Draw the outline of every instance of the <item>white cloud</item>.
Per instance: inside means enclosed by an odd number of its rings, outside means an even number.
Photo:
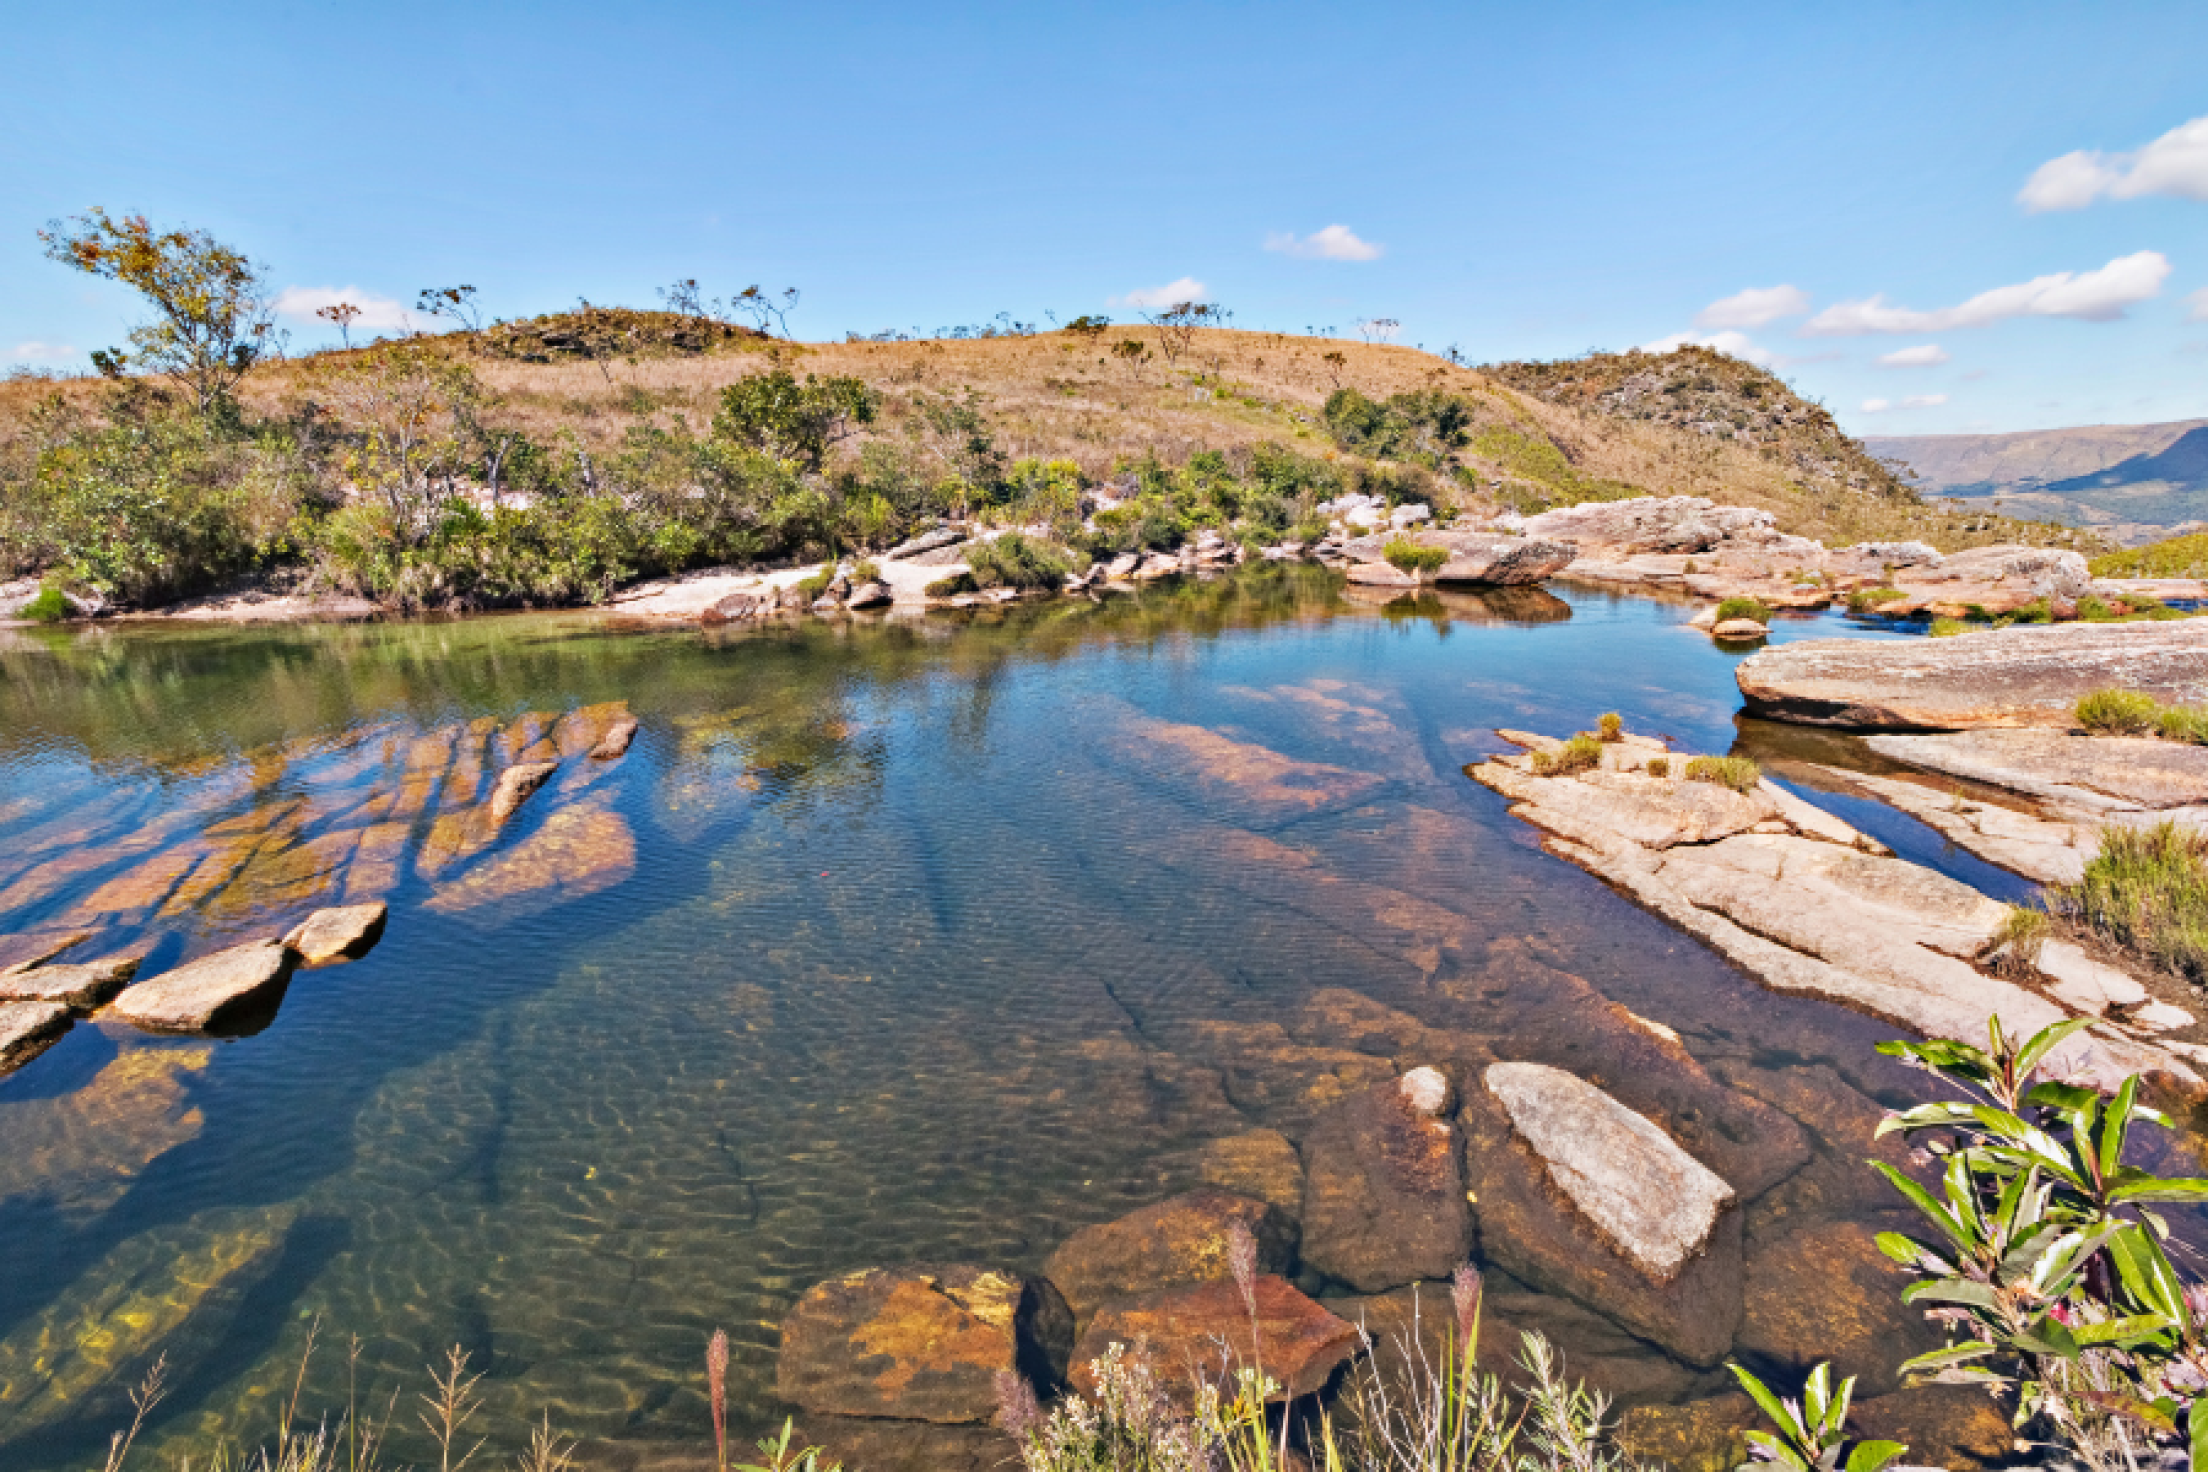
[[[1948,401],[1948,396],[1943,393],[1905,397],[1897,402],[1882,398],[1867,398],[1861,405],[1862,413],[1875,414],[1898,410],[1909,410],[1944,406]]]
[[[359,309],[360,314],[351,325],[356,330],[411,330],[413,323],[410,315],[399,301],[351,286],[341,288],[293,286],[282,290],[274,300],[274,308],[281,316],[305,323],[316,321],[316,311],[345,301]]]
[[[2048,161],[2035,170],[2018,195],[2019,202],[2033,212],[2080,209],[2103,197],[2122,199],[2158,194],[2208,201],[2208,116],[2179,125],[2139,150],[2114,153],[2078,150]]]
[[[2208,288],[2203,288],[2194,292],[2186,299],[2189,306],[2187,320],[2194,322],[2208,322]]]
[[[1943,365],[1950,361],[1950,355],[1936,344],[1926,344],[1919,346],[1902,349],[1878,357],[1876,361],[1879,366],[1892,368],[1929,367]]]
[[[1185,276],[1160,286],[1134,289],[1122,296],[1111,300],[1109,305],[1138,309],[1164,309],[1185,301],[1204,301],[1208,290],[1204,283],[1191,277]]]
[[[1745,334],[1737,331],[1722,331],[1708,334],[1689,332],[1676,333],[1640,346],[1637,350],[1654,354],[1668,353],[1687,345],[1707,347],[1766,369],[1774,368],[1784,361],[1779,355],[1755,342]]]
[[[74,346],[33,340],[20,343],[10,349],[7,355],[10,360],[20,362],[50,362],[73,358],[79,355],[80,350]]]
[[[1891,305],[1880,295],[1827,307],[1801,328],[1808,335],[1848,335],[1931,332],[1983,326],[2017,317],[2052,317],[2091,321],[2110,321],[2122,318],[2126,307],[2157,295],[2171,268],[2167,258],[2157,251],[2144,251],[2116,259],[2096,271],[2055,273],[1978,294],[1958,306],[1930,311],[1917,311]]]
[[[1264,244],[1265,250],[1300,258],[1339,261],[1370,261],[1382,256],[1383,246],[1360,239],[1346,224],[1332,224],[1300,239],[1291,232],[1269,233]]]
[[[1694,317],[1695,325],[1704,329],[1757,328],[1786,317],[1803,315],[1809,311],[1812,302],[1806,293],[1790,284],[1766,288],[1750,288],[1710,304]]]

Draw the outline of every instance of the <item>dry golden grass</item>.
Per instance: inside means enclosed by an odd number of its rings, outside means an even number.
[[[505,413],[542,438],[571,430],[589,444],[608,445],[640,422],[671,424],[678,415],[699,429],[712,417],[721,388],[742,377],[783,365],[799,373],[855,375],[883,393],[882,434],[900,434],[916,394],[981,393],[999,447],[1011,456],[1072,460],[1096,478],[1124,459],[1152,453],[1173,464],[1201,449],[1233,451],[1271,440],[1326,459],[1340,456],[1318,422],[1318,409],[1337,387],[1352,386],[1377,399],[1408,390],[1439,389],[1472,399],[1484,427],[1549,441],[1579,477],[1623,483],[1655,495],[1688,494],[1773,510],[1783,529],[1835,542],[1915,536],[1947,549],[2016,537],[2013,524],[1972,532],[1961,519],[1921,506],[1804,478],[1795,468],[1751,446],[1544,401],[1415,349],[1245,330],[1204,330],[1170,369],[1156,328],[1112,326],[1095,340],[1066,332],[990,339],[844,343],[763,343],[701,355],[535,364],[477,357],[477,372],[503,398]],[[256,413],[278,413],[312,393],[312,375],[344,357],[328,354],[269,366],[249,379],[242,396]],[[0,439],[18,434],[33,403],[55,391],[92,409],[112,390],[94,380],[0,382]],[[1464,457],[1486,487],[1526,483],[1521,468],[1473,454]],[[1154,355],[1138,376],[1108,351],[1125,338],[1145,343]],[[437,341],[466,350],[455,334]]]

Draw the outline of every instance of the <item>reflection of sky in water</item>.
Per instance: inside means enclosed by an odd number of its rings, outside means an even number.
[[[1068,1232],[1199,1182],[1207,1144],[1258,1129],[1296,1136],[1340,1090],[1411,1063],[1381,1035],[1340,1036],[1345,992],[1501,1054],[1600,1064],[1610,1002],[1676,1030],[1714,1078],[1675,1092],[1682,1111],[1753,1095],[1819,1128],[1900,1080],[1869,1048],[1885,1030],[1835,1009],[1770,996],[1539,846],[1460,770],[1506,725],[1561,732],[1610,709],[1693,750],[1732,746],[1733,658],[1681,626],[1688,609],[1610,597],[1446,596],[1392,609],[1337,601],[1324,580],[1293,575],[1022,609],[960,630],[936,623],[729,636],[611,632],[573,616],[322,630],[33,633],[0,646],[0,935],[97,922],[105,939],[150,944],[155,962],[273,929],[318,903],[387,895],[390,930],[367,960],[299,975],[265,1031],[209,1044],[84,1023],[1,1088],[0,1464],[56,1467],[102,1445],[145,1345],[167,1349],[174,1389],[148,1433],[162,1462],[194,1433],[265,1437],[310,1323],[363,1340],[360,1381],[383,1397],[455,1340],[475,1355],[501,1447],[542,1409],[578,1436],[696,1440],[705,1429],[697,1354],[714,1326],[731,1332],[735,1408],[748,1424],[770,1419],[774,1324],[811,1281],[872,1262],[964,1259],[1033,1269]],[[1727,1389],[1560,1301],[1515,1292],[1513,1316],[1555,1327],[1580,1370],[1635,1399],[1678,1399]],[[1874,1220],[1868,1175],[1829,1140],[1812,1166],[1750,1207],[1751,1259],[1799,1231]],[[499,767],[552,750],[563,768],[502,832],[468,826]],[[643,721],[631,754],[610,766],[580,756],[616,701]],[[341,1397],[341,1354],[325,1354],[309,1397]],[[1833,627],[1785,620],[1781,639]]]

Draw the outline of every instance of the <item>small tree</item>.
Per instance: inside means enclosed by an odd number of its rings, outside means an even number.
[[[1360,319],[1356,326],[1368,344],[1375,344],[1393,339],[1400,329],[1401,323],[1396,319],[1385,317]]]
[[[829,448],[875,419],[879,402],[875,392],[855,377],[807,378],[801,386],[789,371],[780,369],[740,380],[723,391],[721,409],[713,421],[714,434],[816,473]]]
[[[770,320],[784,339],[790,338],[785,317],[799,304],[800,292],[796,287],[785,288],[779,299],[754,284],[735,294],[728,302],[729,309],[751,318],[759,331],[767,333]]]
[[[449,319],[461,329],[470,332],[479,332],[482,327],[481,306],[476,302],[477,288],[470,284],[453,287],[421,290],[418,295],[417,308],[427,315]]]
[[[355,488],[381,501],[396,535],[403,541],[416,541],[429,530],[438,504],[448,495],[467,449],[468,427],[485,395],[471,368],[413,342],[380,347],[324,378],[323,387],[340,421],[355,435],[355,446],[343,462]]]
[[[255,366],[282,348],[262,267],[203,231],[185,229],[157,232],[143,215],[116,220],[98,206],[72,221],[53,220],[39,235],[48,257],[83,272],[133,287],[150,303],[157,315],[129,332],[133,356],[110,350],[93,354],[102,372],[118,377],[130,361],[173,380],[189,394],[198,413],[206,418],[228,401],[237,383]]]
[[[1145,314],[1145,320],[1158,329],[1160,349],[1170,370],[1193,342],[1198,328],[1223,327],[1231,314],[1216,303],[1181,301],[1156,314]]]
[[[315,317],[331,323],[340,331],[342,344],[349,350],[349,326],[362,315],[361,309],[352,303],[341,301],[316,309]]]
[[[1128,370],[1133,378],[1139,381],[1152,356],[1149,348],[1137,339],[1123,339],[1114,346],[1112,353]]]

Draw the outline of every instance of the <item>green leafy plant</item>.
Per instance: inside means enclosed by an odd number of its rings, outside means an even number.
[[[2111,688],[2095,691],[2080,699],[2074,707],[2073,716],[2084,729],[2095,734],[2112,735],[2146,734],[2155,728],[2160,715],[2160,706],[2152,697],[2139,692]]]
[[[1994,953],[2004,969],[2025,970],[2036,967],[2039,961],[2041,949],[2053,930],[2053,920],[2046,910],[2026,905],[2009,905],[1991,943]]]
[[[1562,776],[1599,767],[1602,762],[1602,743],[1593,734],[1581,732],[1568,739],[1555,749],[1534,752],[1531,759],[1531,769],[1537,776]]]
[[[1432,575],[1448,562],[1450,554],[1445,547],[1420,545],[1406,537],[1398,536],[1391,539],[1383,548],[1383,558],[1397,570],[1413,576]]]
[[[62,622],[69,616],[70,610],[68,602],[60,589],[49,585],[41,589],[21,610],[21,617],[34,622],[48,624]]]
[[[1008,532],[993,540],[972,542],[961,550],[977,587],[985,588],[1002,586],[1026,590],[1057,588],[1075,568],[1073,554],[1018,532]]]
[[[1743,757],[1694,756],[1686,762],[1683,773],[1685,780],[1692,782],[1708,782],[1724,786],[1741,793],[1752,791],[1760,781],[1760,769],[1752,759]]]
[[[720,410],[713,420],[714,435],[817,473],[830,447],[876,419],[880,397],[857,377],[807,377],[801,385],[788,370],[778,369],[739,380],[722,391]]]
[[[1836,1390],[1832,1387],[1829,1364],[1821,1363],[1809,1374],[1801,1400],[1781,1399],[1761,1379],[1737,1364],[1727,1366],[1778,1432],[1748,1431],[1745,1436],[1755,1460],[1749,1465],[1768,1464],[1798,1472],[1879,1472],[1908,1452],[1906,1446],[1891,1441],[1867,1440],[1851,1444],[1844,1427],[1856,1381],[1853,1376],[1842,1381]]]
[[[793,1450],[794,1418],[787,1418],[778,1435],[761,1438],[757,1444],[761,1461],[735,1464],[730,1472],[841,1472],[841,1463],[824,1460],[825,1450],[814,1445]]]

